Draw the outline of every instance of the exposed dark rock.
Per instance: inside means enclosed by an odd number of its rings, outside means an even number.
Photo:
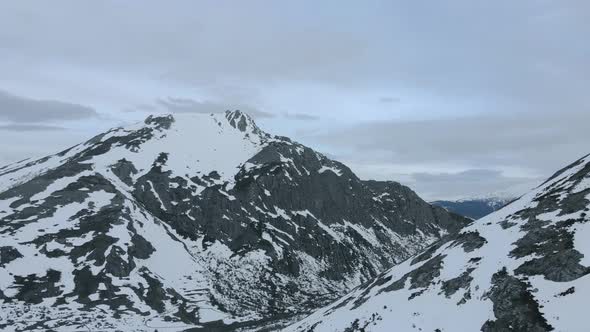
[[[427,287],[433,282],[434,278],[440,276],[440,272],[442,265],[443,258],[447,255],[437,255],[416,269],[412,271],[409,275],[412,279],[410,289],[418,288],[423,287]]]
[[[567,289],[567,290],[556,295],[554,296],[558,297],[561,297],[569,295],[575,293],[575,287],[571,287]]]
[[[470,284],[474,277],[471,277],[471,273],[476,269],[474,268],[469,268],[459,276],[455,278],[444,281],[443,280],[441,288],[447,298],[454,294],[460,289],[468,289]]]
[[[146,259],[150,257],[150,256],[155,250],[152,244],[139,234],[135,233],[131,238],[132,245],[129,247],[128,252],[131,256],[142,259]]]
[[[569,248],[568,250],[560,251],[544,256],[541,258],[534,258],[525,262],[516,269],[514,273],[521,274],[530,276],[535,275],[542,275],[549,280],[559,282],[566,282],[575,280],[590,273],[590,268],[583,266],[579,263],[584,256],[577,251]]]
[[[105,271],[110,274],[117,277],[127,277],[135,266],[135,264],[131,258],[127,262],[122,256],[126,253],[123,249],[117,246],[112,246],[110,252],[106,258]]]
[[[4,267],[5,265],[18,258],[19,258],[23,257],[21,253],[16,249],[10,246],[3,246],[1,247],[0,248],[0,267]]]
[[[74,294],[78,295],[78,300],[83,303],[88,302],[88,296],[97,292],[100,280],[98,277],[93,275],[89,267],[85,267],[81,270],[74,271],[74,281],[75,287]]]
[[[155,116],[149,115],[144,122],[144,123],[150,125],[154,125],[158,129],[169,129],[174,121],[175,121],[172,115],[159,116]]]
[[[440,272],[445,255],[438,255],[430,259],[417,268],[408,273],[396,281],[385,287],[380,290],[379,293],[396,291],[404,288],[407,280],[411,277],[411,281],[409,289],[422,288],[430,286],[436,277],[440,276]]]
[[[500,222],[500,226],[504,229],[507,229],[517,225],[515,222],[511,222],[507,220],[503,220]]]
[[[493,302],[493,309],[496,320],[492,321],[487,321],[482,327],[482,332],[509,331],[552,331],[553,327],[549,325],[539,310],[539,305],[535,300],[529,290],[530,285],[508,274],[506,268],[494,274],[492,278],[492,287],[486,296]]]
[[[137,173],[135,166],[129,161],[125,159],[121,159],[115,164],[111,166],[112,172],[127,185],[133,185],[132,176]]]
[[[14,298],[20,301],[31,304],[37,304],[42,302],[44,298],[47,298],[59,296],[61,292],[57,284],[60,280],[61,276],[61,272],[53,270],[48,270],[46,275],[40,277],[34,274],[24,277],[18,276],[14,276],[15,281],[14,284],[18,291],[18,292]]]
[[[145,302],[151,307],[158,312],[163,312],[165,308],[164,302],[163,301],[167,298],[166,293],[162,287],[163,287],[162,283],[145,272],[142,276],[148,283],[148,287],[147,292],[145,298]]]
[[[483,245],[487,243],[487,240],[480,235],[478,231],[471,231],[467,232],[462,232],[457,235],[452,243],[454,246],[461,245],[465,252],[471,252],[482,247]]]
[[[421,262],[431,258],[434,253],[450,240],[449,236],[444,238],[438,241],[422,253],[418,255],[411,261],[411,265],[414,265]]]
[[[537,206],[520,211],[516,214],[528,221],[520,227],[526,234],[513,244],[517,247],[511,251],[511,255],[518,258],[529,256],[535,256],[525,262],[514,271],[518,274],[530,275],[542,275],[549,280],[560,282],[572,281],[590,273],[590,268],[580,264],[583,255],[576,250],[573,243],[574,235],[572,226],[581,220],[568,219],[556,222],[546,221],[537,219],[538,215],[550,211],[556,210],[560,211],[560,215],[567,215],[584,210],[590,202],[585,197],[590,191],[586,190],[572,194],[560,200],[556,194],[560,187],[556,187],[537,198]],[[576,184],[580,179],[578,173],[571,176],[576,179]]]

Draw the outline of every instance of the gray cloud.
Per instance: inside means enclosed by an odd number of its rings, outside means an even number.
[[[166,85],[220,90],[229,84],[242,87],[263,87],[262,98],[271,99],[275,88],[290,89],[292,84],[314,84],[306,92],[323,93],[318,89],[329,85],[340,96],[357,95],[367,91],[404,91],[403,101],[431,101],[440,107],[425,112],[492,110],[515,111],[526,109],[558,110],[579,108],[588,104],[587,83],[590,70],[583,41],[589,32],[590,6],[587,1],[521,1],[516,5],[506,1],[495,1],[486,4],[465,0],[429,4],[427,8],[420,2],[379,1],[373,2],[300,1],[290,4],[263,2],[231,3],[231,11],[222,5],[180,0],[176,5],[149,1],[138,5],[121,6],[116,2],[107,0],[83,5],[73,1],[57,0],[45,5],[15,1],[0,4],[0,20],[5,28],[0,31],[4,60],[0,65],[5,81],[11,82],[29,75],[38,81],[53,76],[72,74],[75,80],[64,80],[63,84],[78,85],[99,84],[81,73],[107,75],[135,78],[136,82],[124,85],[112,84],[112,94],[117,95],[117,89],[132,89],[148,80],[157,80]],[[310,98],[304,98],[309,107],[324,108],[325,104]],[[109,89],[108,83],[100,82],[100,88]]]
[[[7,56],[22,56],[23,61],[51,62],[111,69],[115,72],[137,71],[167,80],[190,82],[198,86],[232,80],[278,83],[287,80],[320,82],[338,86],[418,88],[429,93],[458,97],[498,95],[522,101],[524,97],[536,97],[545,100],[538,105],[556,106],[545,102],[557,100],[546,92],[575,98],[584,87],[589,68],[579,45],[588,28],[589,4],[584,1],[521,1],[516,5],[503,1],[484,4],[466,0],[435,3],[425,8],[423,4],[392,1],[378,1],[371,4],[333,1],[322,2],[302,1],[292,4],[270,4],[265,1],[233,4],[230,11],[222,5],[181,1],[173,6],[156,2],[142,3],[140,11],[135,5],[121,6],[111,0],[82,5],[72,1],[55,1],[48,5],[8,2],[2,4],[0,18],[5,26],[0,37],[10,48]],[[565,87],[557,83],[567,76],[571,86]]]
[[[0,144],[0,165],[4,165],[27,158],[40,158],[61,151],[66,148],[82,142],[92,137],[97,133],[96,129],[87,132],[79,130],[65,130],[41,128],[33,129],[26,126],[35,126],[32,124],[19,124],[18,126],[25,126],[20,128],[26,130],[15,130],[7,125],[2,128]]]
[[[18,123],[33,123],[45,121],[68,120],[77,120],[86,119],[99,116],[94,109],[81,105],[53,100],[37,100],[13,95],[6,92],[0,91],[0,120]]]
[[[203,114],[218,113],[222,113],[228,110],[240,110],[255,118],[262,119],[267,119],[280,117],[291,120],[304,121],[312,121],[319,120],[321,117],[305,113],[294,113],[290,112],[274,113],[263,111],[256,107],[245,104],[235,103],[225,103],[213,101],[198,101],[190,98],[169,97],[157,99],[154,104],[141,104],[132,109],[126,111],[157,112],[186,113],[199,113]]]
[[[294,113],[284,112],[283,111],[282,116],[288,119],[306,121],[313,121],[318,120],[321,118],[318,116],[312,115],[304,113]]]
[[[389,121],[360,124],[344,130],[336,130],[314,137],[319,142],[332,146],[349,149],[353,152],[383,160],[403,164],[426,163],[439,163],[466,164],[478,167],[496,165],[504,167],[517,165],[523,167],[541,171],[541,174],[546,174],[580,155],[590,152],[587,143],[590,139],[590,132],[587,127],[590,122],[590,112],[564,112],[560,114],[541,112],[506,114],[490,114],[475,116],[404,122]]]
[[[538,184],[538,180],[525,177],[512,177],[504,175],[502,171],[486,169],[472,169],[461,172],[455,173],[413,173],[407,182],[418,192],[425,198],[431,200],[443,198],[444,199],[457,199],[481,196],[482,195],[496,195],[501,197],[512,196],[518,196],[526,192]]]
[[[8,125],[0,125],[0,130],[9,131],[49,131],[64,130],[65,128],[57,126],[46,125],[30,124],[12,124]]]
[[[455,196],[460,192],[497,191],[502,186],[514,186],[522,183],[533,184],[549,176],[555,171],[590,151],[590,132],[587,127],[590,122],[590,112],[565,112],[558,114],[544,112],[508,114],[501,113],[449,119],[403,122],[374,122],[356,125],[344,130],[336,130],[308,137],[325,150],[338,151],[340,159],[347,161],[364,177],[374,177],[382,179],[402,179],[416,187],[422,194],[427,195],[438,190],[438,198],[444,198],[443,191]],[[495,170],[492,173],[463,172],[470,169]],[[473,181],[479,176],[492,180],[482,182]],[[372,168],[367,166],[372,164],[380,165]],[[453,169],[442,173],[440,169]]]
[[[381,97],[380,99],[379,97],[379,102],[385,104],[397,103],[400,102],[400,98],[388,97]]]
[[[252,106],[240,104],[227,104],[219,102],[209,101],[198,101],[187,98],[181,98],[169,97],[156,100],[156,104],[161,109],[174,113],[201,113],[205,114],[214,113],[221,113],[227,110],[233,110],[238,109],[250,115],[255,118],[272,118],[276,116],[271,113],[262,111]],[[146,109],[145,105],[143,105],[142,109]]]
[[[122,6],[115,0],[81,3],[77,1],[57,0],[43,4],[20,1],[0,1],[0,42],[2,53],[0,84],[21,95],[49,96],[59,100],[68,100],[109,112],[114,121],[132,121],[142,113],[159,111],[208,112],[239,108],[273,124],[278,134],[295,134],[295,139],[311,143],[357,166],[367,178],[389,174],[389,178],[402,177],[419,185],[427,179],[411,177],[416,172],[462,174],[460,170],[476,169],[501,170],[504,177],[518,178],[517,171],[543,177],[586,151],[589,96],[587,92],[590,69],[586,39],[590,31],[590,2],[581,0],[563,1],[534,0],[485,2],[462,0],[429,3],[393,1],[350,2],[304,0],[290,3],[261,1],[208,3],[181,0],[172,4],[150,1]],[[4,114],[7,108],[0,108],[0,120],[24,124],[37,116]],[[306,114],[282,114],[282,110],[306,110]],[[71,117],[65,115],[51,118],[59,122]],[[396,112],[383,112],[396,102]],[[326,138],[317,133],[331,133]]]
[[[155,105],[145,104],[142,104],[135,106],[135,108],[128,109],[124,110],[126,111],[132,112],[137,111],[154,112],[158,111],[158,107]]]

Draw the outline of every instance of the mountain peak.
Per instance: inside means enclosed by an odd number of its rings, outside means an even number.
[[[157,129],[170,129],[178,118],[184,122],[208,122],[207,118],[213,118],[219,127],[222,125],[221,120],[217,113],[185,113],[183,114],[153,114],[148,116],[143,123],[154,127]],[[229,111],[231,110],[226,110],[223,114],[227,122],[232,127],[239,130],[240,132],[253,133],[257,135],[263,134],[263,132],[256,124],[253,118],[248,114],[239,110]]]
[[[170,115],[153,115],[141,122],[110,130],[60,153],[34,161],[18,163],[0,170],[0,329],[26,330],[34,320],[34,328],[48,330],[72,329],[145,331],[147,327],[211,330],[234,324],[267,324],[269,319],[285,318],[322,306],[448,234],[455,232],[468,221],[427,204],[411,191],[389,183],[365,182],[356,177],[347,167],[287,138],[271,136],[262,132],[248,115],[240,111],[212,114],[186,113]],[[24,305],[28,316],[23,320]]]
[[[225,116],[231,126],[243,132],[248,131],[248,130],[259,135],[262,131],[258,127],[252,117],[245,113],[239,110],[229,111],[229,110],[225,112]]]
[[[147,117],[143,124],[120,128],[114,131],[110,136],[120,136],[123,141],[140,133],[143,137],[135,147],[132,154],[125,157],[131,161],[140,169],[149,170],[153,162],[162,154],[167,155],[166,169],[179,176],[205,174],[216,171],[225,179],[230,179],[237,173],[239,166],[263,147],[270,136],[265,134],[259,129],[250,116],[240,111],[227,111],[223,113],[188,113],[160,115],[151,115]],[[118,144],[126,147],[130,144]]]

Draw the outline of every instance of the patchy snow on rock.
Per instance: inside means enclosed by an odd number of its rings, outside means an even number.
[[[341,170],[334,167],[327,166],[323,165],[317,172],[321,174],[327,171],[329,171],[339,176],[343,175]]]
[[[586,306],[590,293],[589,229],[590,191],[584,184],[590,177],[590,157],[586,156],[558,173],[542,185],[500,210],[464,228],[460,233],[450,235],[422,253],[403,262],[333,303],[286,328],[286,332],[303,331],[499,331],[586,331]]]
[[[283,325],[304,313],[322,307],[439,239],[443,231],[457,232],[466,222],[426,203],[408,188],[393,182],[361,181],[343,165],[285,137],[272,136],[259,129],[250,117],[238,110],[221,114],[190,114],[150,116],[143,122],[110,130],[60,153],[34,161],[26,160],[0,168],[0,330],[112,331],[178,331],[194,328],[205,330],[232,328],[239,324],[244,331]],[[413,204],[401,208],[406,200]],[[387,196],[381,202],[372,199]]]

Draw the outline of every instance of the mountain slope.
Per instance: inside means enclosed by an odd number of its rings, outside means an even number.
[[[409,257],[446,234],[455,232],[467,223],[465,219],[428,204],[407,188],[393,182],[360,181],[347,167],[289,139],[265,134],[246,114],[236,111],[223,114],[148,117],[145,122],[123,128],[116,128],[58,154],[34,161],[24,161],[0,168],[0,329],[103,329],[142,330],[153,327],[170,329],[201,328],[231,324],[241,324],[301,313],[325,304],[389,267]]]
[[[290,327],[285,331],[509,331],[587,331],[587,307],[590,294],[590,225],[588,213],[590,209],[590,156],[586,156],[555,174],[551,179],[513,203],[463,229],[459,234],[450,236],[431,247],[423,253],[398,265],[334,303],[316,312],[300,322]]]
[[[513,198],[475,198],[473,199],[465,199],[454,201],[441,200],[430,202],[433,205],[442,207],[449,211],[475,220],[479,219],[498,210],[514,200]]]

